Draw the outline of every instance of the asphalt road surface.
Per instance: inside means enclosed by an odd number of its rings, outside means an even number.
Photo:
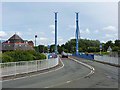
[[[116,67],[110,66],[88,60],[79,59],[78,61],[80,61],[88,64],[94,67],[95,68],[95,72],[94,74],[89,76],[90,77],[86,77],[91,71],[90,69],[74,61],[67,58],[66,59],[62,59],[63,63],[64,63],[64,67],[56,71],[45,74],[38,75],[36,76],[28,77],[21,79],[6,81],[5,80],[2,84],[3,87],[1,88],[118,88],[118,68]]]

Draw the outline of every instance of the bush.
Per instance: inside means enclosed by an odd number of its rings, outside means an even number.
[[[3,54],[2,56],[2,60],[3,64],[5,62],[14,62],[14,59],[11,57],[5,54]]]
[[[2,58],[3,60],[3,62],[11,62],[24,61],[28,61],[35,60],[46,59],[46,56],[43,54],[38,53],[38,52],[33,51],[29,51],[15,50],[17,51],[12,51],[6,52],[4,53]]]
[[[40,54],[40,59],[46,59],[46,56],[44,54]]]

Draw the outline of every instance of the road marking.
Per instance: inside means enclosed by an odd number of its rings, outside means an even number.
[[[85,63],[79,61],[75,59],[69,57],[69,59],[73,60],[85,66],[94,71],[96,70],[91,66]]]
[[[72,81],[68,81],[65,83],[70,83]]]
[[[57,71],[63,68],[64,66],[64,64],[60,58],[59,58],[62,64],[62,67],[58,68],[57,69],[46,72],[34,75],[27,76],[18,78],[6,80],[1,81],[4,82],[5,82],[9,81],[22,79],[30,77],[37,76],[44,74],[47,74],[48,73]]]
[[[85,76],[75,79],[64,82],[58,84],[45,87],[46,88],[52,88],[57,86],[62,85],[66,83],[67,84],[74,81],[78,80],[85,77],[89,77],[90,75],[94,74],[95,69],[91,66],[87,64],[84,63],[72,58],[68,58],[71,59],[74,61],[83,65],[91,70],[90,73],[89,73]]]
[[[43,88],[50,88],[54,87],[65,84],[72,82],[73,81],[67,81],[63,82],[56,84],[45,87]]]

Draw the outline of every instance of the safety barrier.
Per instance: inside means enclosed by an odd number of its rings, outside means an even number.
[[[58,58],[54,58],[52,59],[38,60],[31,61],[27,61],[13,62],[4,63],[0,63],[1,70],[0,74],[1,76],[0,77],[2,77],[7,76],[20,74],[33,72],[36,71],[38,71],[50,68],[54,67],[59,64],[59,62]]]
[[[119,57],[113,57],[105,55],[102,56],[98,55],[94,55],[94,60],[107,63],[118,65],[119,65],[118,60]]]
[[[74,54],[71,56],[75,56],[81,58],[92,60],[94,60],[94,55],[92,54],[80,54],[78,55]]]

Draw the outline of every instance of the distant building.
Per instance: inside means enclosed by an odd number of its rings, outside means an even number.
[[[32,47],[34,47],[34,45],[33,41],[28,41],[28,44]]]
[[[109,46],[107,50],[107,52],[112,52],[112,48]]]
[[[17,50],[34,50],[33,45],[34,47],[34,43],[31,41],[24,40],[16,34],[15,34],[6,41],[2,43],[2,50],[3,52]]]

